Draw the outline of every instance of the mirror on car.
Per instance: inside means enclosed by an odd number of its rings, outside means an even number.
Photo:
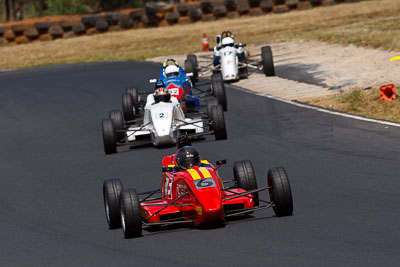
[[[162,172],[172,172],[173,170],[173,168],[171,167],[167,167],[163,166],[162,168]]]
[[[154,84],[157,82],[157,79],[151,79],[150,78],[149,83]]]
[[[216,163],[217,166],[221,166],[226,164],[227,163],[226,159],[222,159],[224,160],[217,160]]]

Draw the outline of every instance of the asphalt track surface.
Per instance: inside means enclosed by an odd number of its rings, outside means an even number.
[[[102,183],[104,179],[118,177],[123,179],[125,187],[135,187],[139,192],[159,187],[161,179],[160,163],[163,156],[174,152],[174,147],[158,149],[151,147],[129,150],[105,157],[102,146],[101,121],[111,109],[120,109],[120,96],[126,85],[135,84],[144,89],[148,79],[157,76],[160,65],[152,63],[113,62],[56,66],[0,73],[0,119],[1,123],[0,182],[0,266],[294,266],[398,266],[400,259],[400,210],[399,147],[400,129],[335,116],[297,107],[230,88],[228,92],[229,110],[226,114],[228,141],[208,141],[195,143],[203,157],[213,161],[226,158],[229,164],[221,169],[222,177],[231,178],[234,160],[251,159],[255,167],[259,186],[265,185],[267,168],[284,165],[290,177],[294,199],[294,216],[280,218],[275,217],[272,210],[261,211],[246,219],[232,221],[224,227],[207,229],[187,228],[173,228],[163,231],[145,231],[142,238],[125,240],[121,230],[108,230],[103,210]]]

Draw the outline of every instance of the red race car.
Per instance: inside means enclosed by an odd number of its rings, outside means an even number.
[[[206,160],[202,160],[194,147],[186,146],[179,149],[176,155],[164,157],[162,170],[163,174],[161,189],[137,194],[135,189],[123,190],[122,182],[118,179],[105,180],[103,186],[104,205],[108,225],[110,229],[122,227],[125,238],[138,237],[142,235],[142,227],[176,224],[186,224],[196,226],[210,222],[225,223],[227,217],[245,215],[257,210],[272,207],[277,217],[292,215],[293,209],[292,195],[288,177],[285,170],[281,167],[269,169],[267,177],[267,187],[257,188],[257,183],[252,163],[247,160],[235,162],[233,167],[234,177],[232,181],[222,181],[218,173],[218,168],[222,165],[226,164],[226,160],[217,161],[215,167]],[[268,189],[270,201],[260,200],[258,192]],[[233,183],[232,187],[225,187],[224,183]]]

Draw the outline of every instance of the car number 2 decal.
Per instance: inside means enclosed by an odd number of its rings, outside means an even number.
[[[168,113],[164,112],[159,112],[161,113],[157,113],[156,116],[157,119],[168,118]]]
[[[214,179],[200,179],[202,180],[198,180],[194,181],[194,182],[196,189],[200,189],[212,187],[216,187],[216,183]]]

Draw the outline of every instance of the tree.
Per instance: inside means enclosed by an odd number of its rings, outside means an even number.
[[[5,0],[5,4],[6,16],[6,21],[10,21],[10,4],[9,0]]]

